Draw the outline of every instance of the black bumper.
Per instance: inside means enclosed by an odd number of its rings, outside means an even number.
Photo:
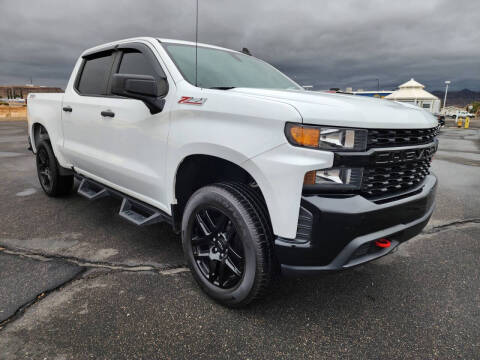
[[[320,196],[303,196],[301,204],[309,218],[303,232],[309,234],[293,240],[279,238],[275,239],[275,254],[281,265],[282,273],[309,273],[323,271],[344,269],[376,259],[389,253],[400,244],[415,236],[426,226],[434,209],[435,195],[437,180],[434,175],[428,175],[423,184],[413,195],[390,202],[378,204],[359,195],[346,198],[336,198]],[[382,248],[375,245],[375,241],[384,238],[390,240],[391,244],[388,248]]]

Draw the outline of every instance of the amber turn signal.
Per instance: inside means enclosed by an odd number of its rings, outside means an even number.
[[[290,138],[297,144],[302,146],[311,147],[317,148],[319,143],[320,129],[312,127],[298,126],[294,125],[289,127]]]
[[[310,171],[306,173],[304,177],[304,185],[314,185],[315,183],[316,175],[316,171]]]

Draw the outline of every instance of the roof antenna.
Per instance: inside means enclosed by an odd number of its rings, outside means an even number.
[[[197,76],[198,68],[198,4],[199,0],[196,0],[196,20],[195,39],[195,85],[197,88],[198,84]]]

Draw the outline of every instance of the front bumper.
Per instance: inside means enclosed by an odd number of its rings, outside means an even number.
[[[303,223],[302,236],[292,240],[280,238],[275,239],[275,253],[278,260],[281,265],[282,273],[309,273],[322,271],[346,269],[378,258],[387,254],[399,245],[420,233],[429,221],[434,208],[437,180],[434,175],[428,175],[421,187],[408,196],[391,202],[378,204],[359,195],[346,198],[338,198],[322,196],[303,196],[301,204],[303,209],[304,217],[307,221]],[[390,240],[391,244],[388,248],[381,248],[374,245],[375,241],[384,238]]]

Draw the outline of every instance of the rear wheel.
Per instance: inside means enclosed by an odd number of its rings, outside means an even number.
[[[182,224],[182,241],[186,259],[197,282],[208,295],[217,301],[228,306],[237,307],[246,305],[263,294],[269,285],[272,275],[272,256],[271,243],[272,239],[271,230],[263,209],[251,189],[244,185],[233,183],[220,183],[202,188],[193,194],[189,200],[185,209]]]
[[[73,175],[61,176],[59,166],[50,144],[44,140],[39,143],[37,147],[36,157],[37,173],[41,187],[48,196],[56,197],[66,195],[72,192],[74,182]]]

